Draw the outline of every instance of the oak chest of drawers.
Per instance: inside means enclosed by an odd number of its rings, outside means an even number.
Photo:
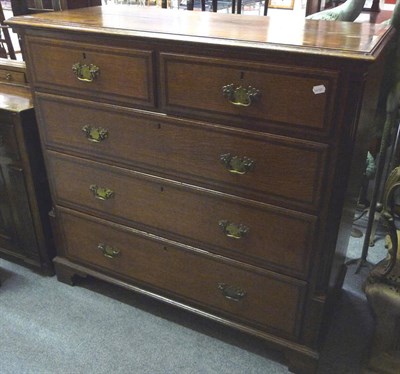
[[[375,108],[386,51],[393,32],[385,26],[334,22],[293,20],[289,36],[268,17],[258,17],[145,9],[98,8],[14,18],[9,22],[21,36],[35,99],[42,143],[51,184],[58,238],[58,255],[54,261],[59,280],[72,284],[75,275],[98,277],[173,304],[262,338],[285,351],[292,371],[308,373],[316,371],[320,331],[345,274],[344,260],[359,183],[365,164],[368,131]]]

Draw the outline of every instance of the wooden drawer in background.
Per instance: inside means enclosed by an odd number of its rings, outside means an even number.
[[[52,90],[56,89],[73,94],[124,103],[129,106],[154,107],[154,84],[152,50],[136,50],[102,46],[75,42],[63,41],[56,41],[44,38],[34,37],[29,37],[29,51],[32,67],[32,85],[38,87],[45,87]],[[98,70],[88,81],[78,79],[78,72],[73,72],[73,66],[86,68],[90,67],[93,71]]]
[[[325,176],[328,145],[307,141],[295,140],[285,137],[234,129],[196,122],[185,121],[170,117],[144,115],[129,109],[97,104],[92,102],[62,98],[44,94],[37,94],[37,100],[39,104],[38,111],[46,145],[51,148],[99,160],[161,174],[169,177],[182,179],[216,189],[267,202],[314,211],[319,207],[323,187],[322,183]],[[92,129],[97,133],[104,129],[107,136],[100,142],[89,141],[83,128]]]
[[[58,215],[62,224],[66,245],[66,258],[119,277],[123,277],[183,298],[190,303],[203,306],[218,313],[223,316],[254,325],[266,331],[273,331],[279,335],[293,339],[298,337],[306,287],[306,283],[270,272],[245,267],[235,262],[227,261],[220,257],[212,256],[206,253],[171,242],[164,241],[159,238],[123,226],[110,224],[104,221],[63,209],[58,209]]]
[[[55,203],[86,211],[112,220],[117,221],[171,237],[177,240],[202,247],[248,263],[283,272],[303,279],[307,278],[313,243],[312,239],[317,219],[313,216],[221,194],[191,186],[183,186],[179,183],[171,181],[79,159],[50,152],[49,165],[51,172],[54,177],[52,183],[54,190]]]
[[[20,86],[27,86],[28,84],[27,82],[25,62],[21,61],[14,60],[8,59],[0,59],[0,84],[8,84]],[[15,101],[15,96],[14,99]]]
[[[1,69],[0,67],[0,83],[17,84],[23,85],[27,84],[27,82],[26,77],[24,72],[15,71],[11,71],[6,69]]]

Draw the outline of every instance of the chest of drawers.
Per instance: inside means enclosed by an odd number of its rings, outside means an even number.
[[[259,17],[129,8],[99,8],[14,18],[9,22],[21,36],[35,100],[42,144],[50,178],[58,240],[57,256],[54,261],[58,280],[72,284],[75,276],[94,276],[172,304],[262,338],[286,352],[291,371],[310,374],[317,369],[319,343],[324,322],[345,274],[344,259],[366,154],[368,132],[376,105],[379,84],[392,31],[386,26],[333,22],[293,20],[289,37],[267,17]]]

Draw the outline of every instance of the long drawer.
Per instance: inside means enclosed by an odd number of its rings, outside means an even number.
[[[211,256],[194,248],[183,247],[175,243],[163,241],[156,237],[134,230],[59,208],[58,213],[64,232],[66,243],[66,255],[69,259],[105,272],[139,282],[145,286],[158,289],[172,296],[182,297],[190,303],[200,305],[222,316],[249,323],[267,331],[272,331],[285,337],[296,339],[299,333],[300,320],[305,295],[306,283],[258,269],[244,267],[234,262],[227,261],[220,257]]]
[[[160,53],[161,69],[162,108],[167,112],[171,112],[210,118],[220,117],[235,123],[246,124],[256,121],[260,122],[262,126],[267,127],[272,124],[294,130],[306,129],[320,133],[327,133],[332,125],[331,120],[331,114],[335,100],[338,75],[336,71],[308,69],[291,66],[278,65],[202,57],[197,57],[179,54]]]
[[[91,102],[58,97],[45,94],[37,94],[38,110],[46,145],[52,148],[63,150],[103,161],[107,161],[152,172],[157,172],[172,178],[178,178],[220,190],[263,201],[316,210],[320,204],[328,150],[327,145],[306,141],[295,140],[284,137],[227,128],[209,124],[180,120],[176,118],[146,115],[124,108],[98,104]]]
[[[28,37],[29,41],[28,46],[30,57],[32,75],[31,79],[34,86],[46,87],[51,90],[55,89],[73,94],[92,97],[97,100],[104,99],[116,102],[121,102],[129,106],[154,107],[155,103],[154,93],[155,87],[153,72],[153,52],[149,50],[140,50],[103,46],[99,47],[93,44],[87,44],[78,42],[60,41],[37,37]]]
[[[196,245],[243,261],[305,279],[307,278],[313,243],[312,239],[316,223],[316,217],[247,200],[187,185],[130,171],[55,153],[49,152],[49,169],[54,177],[52,182],[56,203],[87,211],[115,221],[125,222],[146,230],[157,231],[183,242]]]

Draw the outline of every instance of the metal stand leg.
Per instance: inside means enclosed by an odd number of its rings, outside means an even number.
[[[367,262],[368,250],[370,243],[370,239],[372,231],[374,224],[376,209],[380,187],[380,183],[383,173],[384,166],[386,157],[386,150],[381,152],[378,162],[374,188],[373,193],[370,204],[367,227],[364,240],[363,245],[361,257],[358,261],[358,264],[356,270],[356,275],[361,269],[361,267],[365,266]]]
[[[358,264],[355,272],[357,275],[363,266],[367,265],[367,259],[369,246],[371,246],[371,240],[374,244],[376,230],[380,216],[380,209],[377,209],[380,198],[380,192],[383,190],[381,186],[386,179],[387,175],[391,170],[396,159],[398,150],[400,131],[400,127],[397,123],[396,135],[389,161],[388,170],[384,174],[386,161],[389,145],[390,131],[384,131],[382,138],[380,150],[380,155],[378,160],[375,183],[370,204],[368,220],[362,251],[361,258],[357,260]],[[385,175],[384,180],[382,177]]]

